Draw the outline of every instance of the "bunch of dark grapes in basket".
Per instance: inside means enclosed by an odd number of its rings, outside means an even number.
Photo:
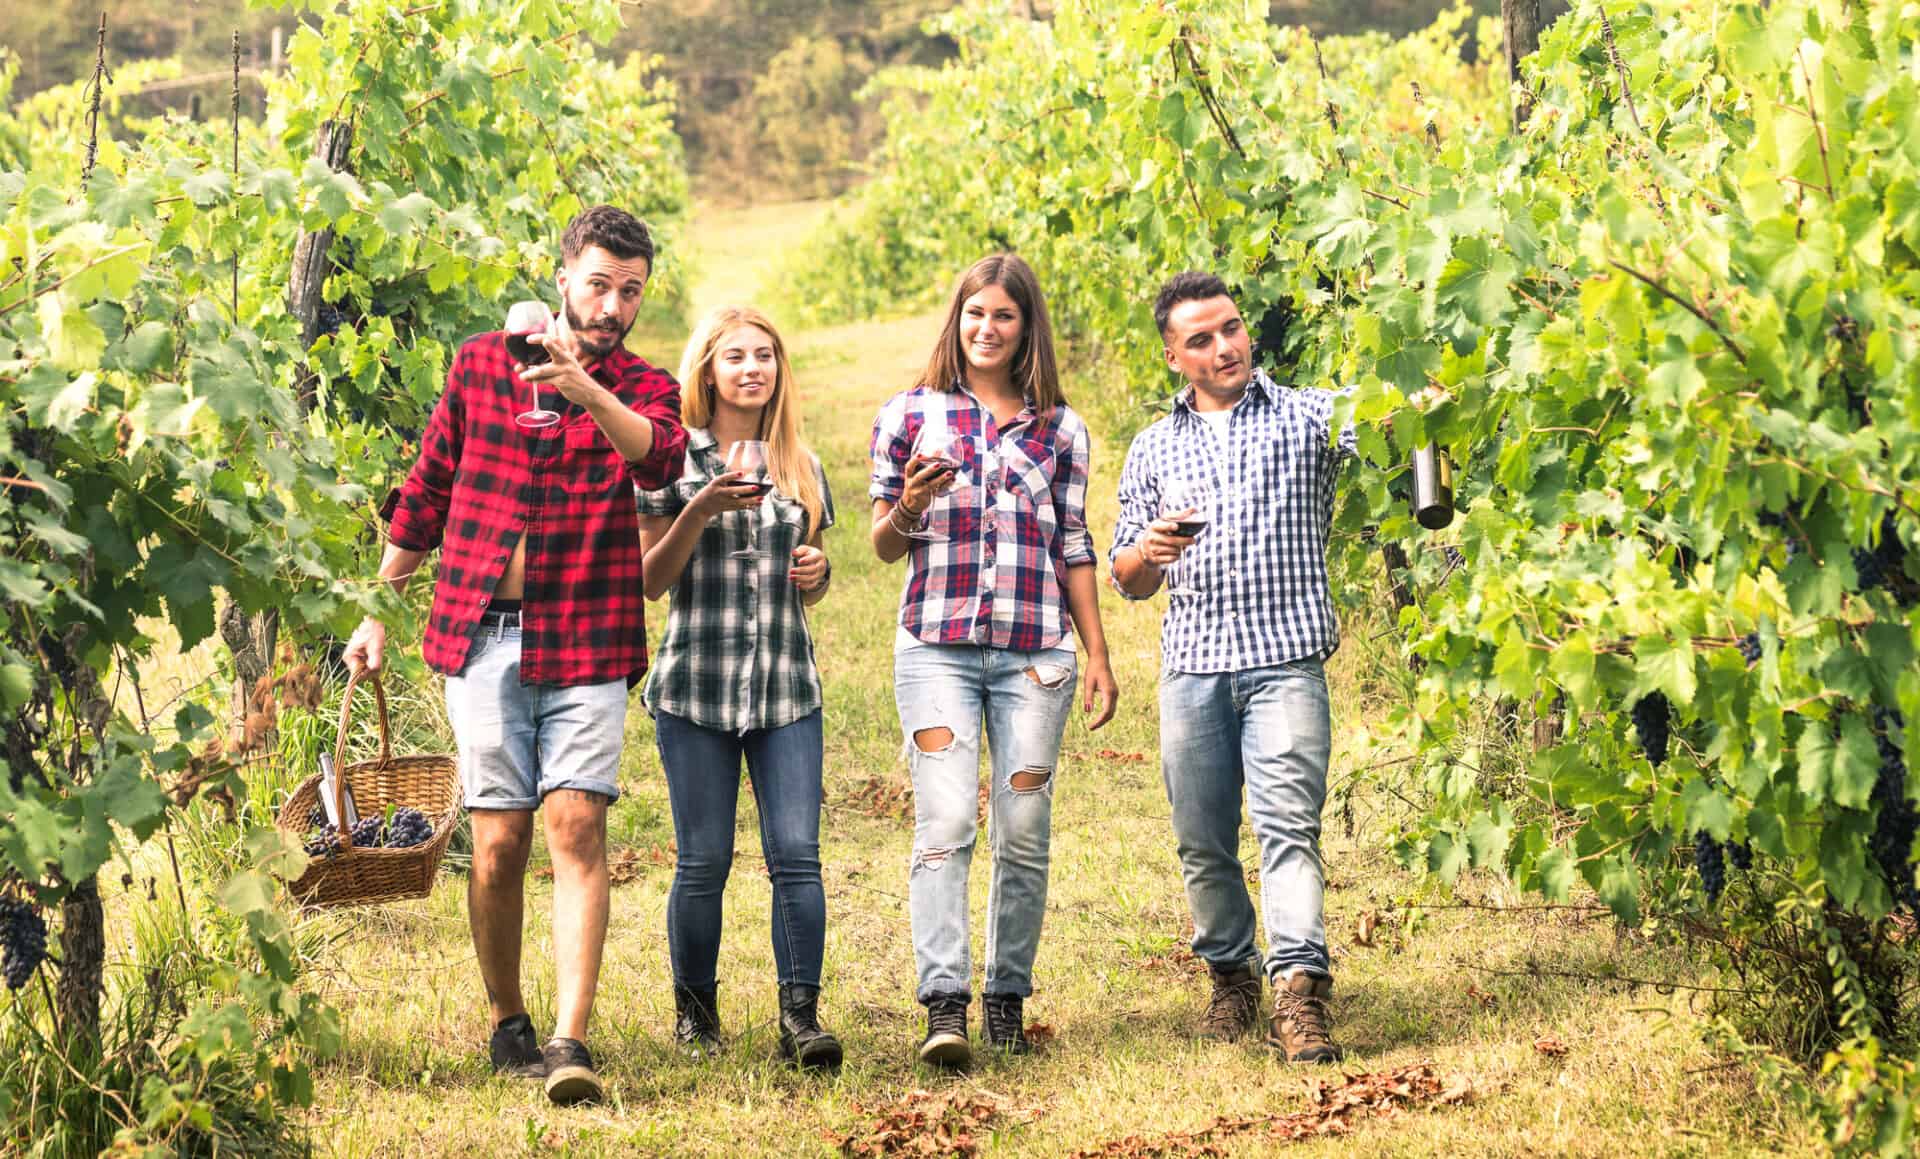
[[[390,818],[384,814],[375,814],[363,818],[352,828],[352,846],[357,849],[380,848],[406,848],[423,844],[432,838],[434,826],[417,808],[403,807],[393,811]],[[316,824],[306,844],[306,852],[312,857],[330,857],[340,852],[342,845],[338,833],[325,826],[323,821]]]
[[[375,814],[361,819],[352,829],[352,845],[357,848],[369,848],[378,847],[384,844],[386,821],[383,814]]]
[[[46,957],[47,927],[36,907],[22,899],[0,897],[0,971],[9,990],[17,991],[25,984]]]
[[[385,843],[388,847],[403,848],[421,845],[433,836],[433,826],[418,809],[401,808],[396,810],[388,826]]]

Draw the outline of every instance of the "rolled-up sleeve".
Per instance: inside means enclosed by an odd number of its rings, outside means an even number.
[[[1110,568],[1119,552],[1135,545],[1159,508],[1159,483],[1154,467],[1149,431],[1137,436],[1130,445],[1122,470],[1118,492],[1119,515],[1108,559]],[[1148,598],[1135,596],[1116,583],[1113,587],[1129,600]]]
[[[1090,462],[1090,437],[1084,424],[1076,422],[1073,426],[1068,454],[1057,461],[1051,488],[1057,523],[1060,564],[1065,567],[1094,564],[1097,558],[1086,520],[1086,501]]]
[[[653,491],[665,487],[679,478],[684,466],[688,437],[680,418],[680,388],[671,375],[657,369],[650,369],[640,384],[639,397],[630,409],[651,421],[653,428],[652,448],[642,459],[628,461],[627,469],[637,491]]]
[[[430,417],[422,439],[420,452],[399,493],[388,525],[388,538],[392,544],[406,550],[426,552],[440,547],[450,507],[453,483],[458,471],[464,425],[464,388],[470,360],[466,347],[461,348],[449,370],[446,389]]]
[[[871,469],[869,495],[872,500],[897,503],[904,489],[905,467],[911,452],[911,438],[907,428],[909,394],[903,392],[888,400],[875,418],[870,445]]]

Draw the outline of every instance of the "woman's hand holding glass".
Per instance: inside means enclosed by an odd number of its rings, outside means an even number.
[[[747,481],[743,472],[727,471],[715,476],[688,501],[688,508],[705,521],[727,512],[754,509],[765,501],[767,493],[754,483]]]
[[[908,461],[903,491],[897,506],[903,508],[902,515],[916,521],[925,515],[934,502],[957,486],[965,486],[965,475],[959,438],[943,425],[929,423],[921,426]],[[929,541],[944,541],[949,538],[944,532],[917,528],[904,533],[907,537]]]

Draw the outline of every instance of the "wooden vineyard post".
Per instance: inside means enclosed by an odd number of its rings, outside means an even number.
[[[1541,26],[1539,0],[1501,0],[1504,48],[1509,84],[1517,84],[1520,80],[1520,61],[1538,49]],[[1524,127],[1532,108],[1532,94],[1523,87],[1512,108],[1512,124],[1515,132]]]

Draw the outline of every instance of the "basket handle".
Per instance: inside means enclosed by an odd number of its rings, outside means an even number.
[[[378,672],[369,668],[363,668],[351,675],[342,697],[340,716],[334,753],[334,780],[335,814],[341,819],[340,830],[346,848],[352,848],[351,827],[347,825],[344,804],[347,765],[345,755],[354,691],[363,680],[370,680],[376,697],[380,746],[379,764],[385,765],[390,759],[390,733],[388,707],[383,684]]]

